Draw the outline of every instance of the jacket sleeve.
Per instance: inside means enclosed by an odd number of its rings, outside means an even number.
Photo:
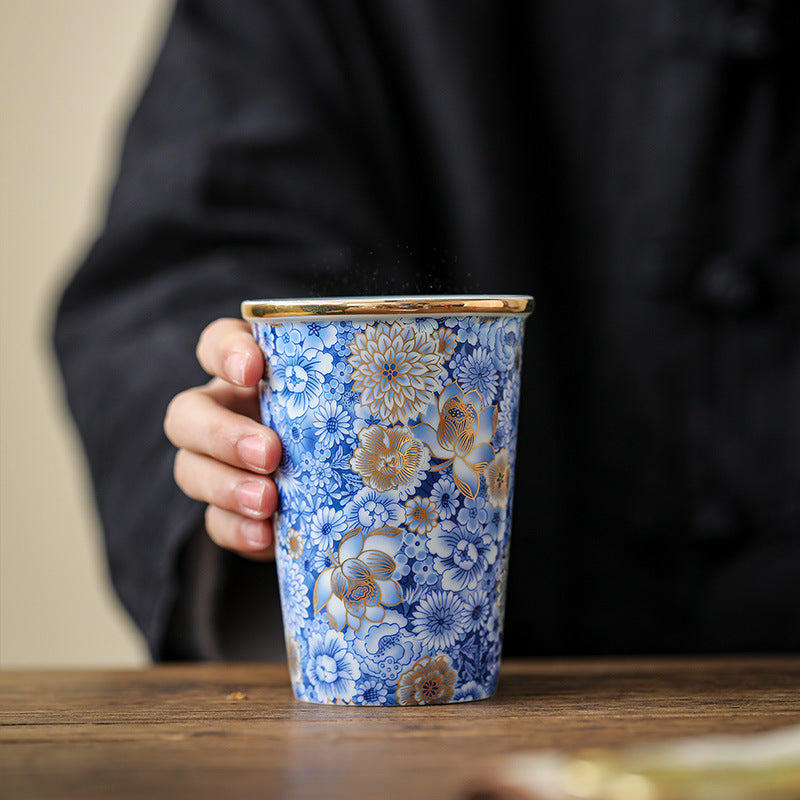
[[[363,145],[330,29],[340,22],[322,19],[303,2],[273,3],[185,0],[179,2],[149,83],[129,125],[104,229],[64,292],[58,311],[54,337],[70,406],[89,460],[113,583],[123,603],[145,635],[154,659],[180,656],[166,636],[181,588],[179,558],[192,534],[201,528],[203,507],[180,493],[172,479],[173,450],[161,430],[166,405],[178,391],[207,379],[195,361],[195,343],[204,325],[221,316],[238,316],[241,299],[352,292],[365,289],[360,254],[389,237],[385,200]],[[391,280],[401,281],[404,268],[393,252]]]

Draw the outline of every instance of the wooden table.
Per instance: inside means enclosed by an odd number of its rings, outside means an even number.
[[[718,732],[754,732],[800,722],[800,657],[775,658],[548,661],[506,662],[497,696],[486,701],[439,707],[393,708],[326,707],[297,702],[291,694],[283,665],[167,665],[138,670],[0,671],[0,798],[180,798],[226,800],[237,798],[458,798],[465,781],[489,756],[521,750],[621,745],[639,741]]]

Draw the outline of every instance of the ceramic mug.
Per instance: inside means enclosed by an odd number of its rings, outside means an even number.
[[[524,321],[534,306],[530,296],[486,296],[480,295],[340,298],[245,301],[241,308],[266,359],[266,371],[261,392],[262,419],[281,439],[284,455],[275,476],[281,507],[275,517],[276,557],[289,668],[295,696],[304,701],[361,705],[416,705],[485,699],[495,691],[501,655]]]

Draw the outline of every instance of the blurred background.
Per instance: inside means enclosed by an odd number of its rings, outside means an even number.
[[[0,247],[2,251],[2,289],[0,299],[0,666],[57,665],[133,665],[147,661],[146,649],[113,594],[105,571],[101,537],[80,446],[65,408],[50,341],[53,312],[61,288],[100,225],[124,125],[157,49],[173,2],[169,0],[0,0],[0,160]]]

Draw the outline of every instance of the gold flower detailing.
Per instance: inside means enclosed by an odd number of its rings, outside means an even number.
[[[491,463],[485,468],[484,475],[486,481],[488,502],[495,508],[503,508],[508,503],[510,470],[507,451],[502,449]]]
[[[424,407],[433,400],[434,394],[441,386],[440,376],[444,354],[449,346],[430,334],[399,322],[387,323],[381,322],[367,327],[363,333],[357,333],[350,347],[351,355],[347,360],[353,369],[353,389],[361,394],[361,403],[386,423],[405,423],[417,416]]]
[[[427,468],[429,459],[426,449],[414,437],[410,429],[404,426],[385,428],[379,425],[370,425],[359,433],[359,444],[349,462],[352,469],[360,475],[367,486],[380,492],[411,486],[420,470]]]
[[[402,674],[399,680],[397,692],[398,705],[425,705],[446,703],[452,700],[458,673],[453,669],[448,655],[440,655],[436,657],[425,657],[418,660],[411,669]]]

